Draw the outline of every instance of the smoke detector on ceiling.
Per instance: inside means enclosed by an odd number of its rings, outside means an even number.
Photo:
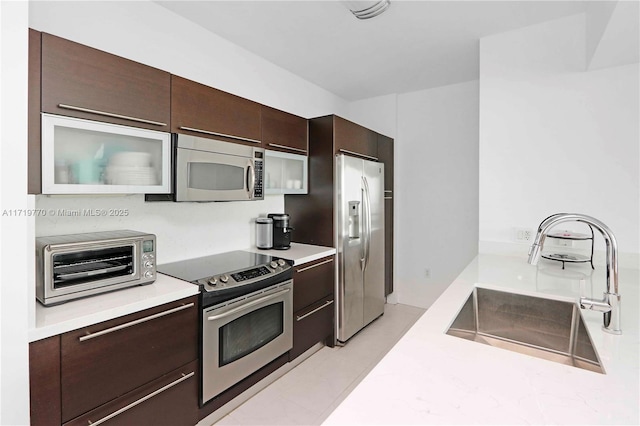
[[[369,19],[377,16],[381,14],[389,8],[390,4],[390,0],[368,1],[363,1],[359,0],[353,1],[349,1],[343,0],[342,3],[344,3],[355,16],[359,19]]]

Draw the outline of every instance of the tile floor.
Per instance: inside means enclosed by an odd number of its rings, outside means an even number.
[[[258,425],[320,425],[416,321],[424,313],[424,309],[399,304],[395,305],[387,304],[383,315],[355,336],[343,347],[328,348],[324,347],[217,422],[215,426]]]

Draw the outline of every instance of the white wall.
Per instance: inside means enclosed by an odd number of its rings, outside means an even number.
[[[640,62],[640,1],[614,1],[612,2],[593,2],[587,4],[586,15],[586,41],[587,51],[586,62],[589,70],[593,70],[623,65],[634,64]]]
[[[274,195],[265,197],[264,201],[238,202],[202,203],[144,202],[144,195],[106,196],[83,197],[37,196],[36,207],[40,209],[81,211],[85,209],[121,209],[127,212],[126,216],[103,217],[47,216],[38,218],[36,224],[37,236],[122,229],[129,229],[157,234],[157,257],[159,264],[216,253],[247,248],[255,244],[255,218],[270,213],[284,212],[283,196]]]
[[[469,262],[477,255],[478,227],[478,80],[464,83],[398,95],[395,183],[395,206],[396,236],[395,291],[398,302],[428,308]],[[430,268],[430,278],[425,272]]]
[[[586,66],[588,67],[596,53],[601,40],[607,28],[612,15],[619,1],[602,1],[590,2],[586,4],[585,17],[586,21],[585,23],[586,27],[585,52]]]
[[[53,34],[121,56],[305,117],[335,113],[347,115],[348,104],[342,99],[207,31],[153,2],[56,2],[30,2],[29,23],[32,28]],[[80,209],[98,206],[128,209],[131,215],[123,219],[93,219],[72,217],[38,218],[36,231],[38,236],[98,230],[120,229],[124,227],[157,234],[159,251],[162,261],[172,261],[196,255],[201,255],[248,247],[254,240],[253,218],[261,214],[284,211],[284,196],[268,196],[264,201],[219,203],[144,203],[142,196],[114,197],[53,197],[37,196],[37,208],[57,208]]]
[[[617,236],[619,251],[637,256],[640,251],[640,137],[638,120],[639,112],[639,69],[637,64],[585,72],[585,15],[578,15],[480,39],[480,230],[481,252],[493,244],[510,244],[513,227],[528,227],[534,230],[543,218],[557,212],[577,212],[594,216],[608,225]],[[603,249],[602,238],[596,237],[596,247]],[[527,245],[515,248],[526,255]]]
[[[346,118],[357,123],[389,137],[395,138],[397,133],[397,110],[398,94],[391,94],[352,102],[349,104]]]
[[[27,126],[27,52],[28,7],[25,2],[1,2],[0,3],[0,212],[0,254],[2,261],[0,271],[0,424],[7,425],[29,424],[28,363],[27,335],[29,308],[33,303],[27,284],[30,280],[33,249],[29,239],[33,234],[33,219],[16,211],[33,207],[33,197],[26,194]]]

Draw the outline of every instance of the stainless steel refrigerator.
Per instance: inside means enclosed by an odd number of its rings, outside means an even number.
[[[336,301],[337,305],[336,338],[339,342],[345,342],[365,326],[378,317],[383,314],[385,301],[384,286],[384,246],[384,164],[340,154],[336,157],[335,196],[335,224],[338,262],[337,267],[337,282]]]

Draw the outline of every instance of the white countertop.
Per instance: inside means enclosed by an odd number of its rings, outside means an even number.
[[[31,342],[140,311],[187,297],[198,294],[198,286],[163,274],[158,274],[155,282],[149,285],[128,288],[72,301],[55,306],[45,307],[36,301],[36,322],[35,327],[29,330],[29,341]],[[245,250],[267,254],[291,260],[297,265],[335,254],[335,248],[318,246],[296,243],[292,243],[290,250],[259,250],[255,246]]]
[[[279,250],[271,249],[267,250],[259,249],[254,246],[245,250],[248,251],[265,254],[294,261],[294,265],[298,265],[306,263],[325,257],[334,255],[336,253],[336,249],[332,247],[318,246],[292,242],[291,247],[287,250]]]
[[[601,374],[449,336],[445,332],[475,286],[507,290],[519,293],[575,301],[581,295],[600,298],[605,288],[605,268],[598,265],[592,274],[589,265],[570,265],[564,272],[558,262],[540,260],[538,267],[528,265],[525,258],[493,255],[478,255],[433,305],[329,417],[324,424],[635,424],[640,420],[640,396],[639,291],[640,271],[633,269],[619,269],[619,291],[622,297],[622,335],[616,336],[601,331],[602,313],[580,310],[606,372]]]
[[[29,341],[31,342],[66,332],[140,311],[187,297],[198,294],[198,286],[159,273],[155,282],[149,285],[137,286],[72,301],[58,305],[46,307],[36,301],[36,323],[35,328],[29,330]]]

